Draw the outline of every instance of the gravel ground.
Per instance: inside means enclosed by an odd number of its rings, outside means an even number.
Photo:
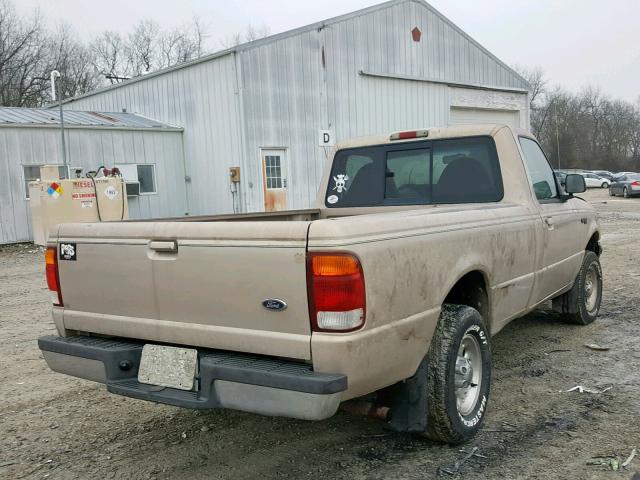
[[[340,413],[328,421],[316,423],[270,418],[223,410],[200,412],[153,404],[108,394],[103,386],[53,373],[47,368],[37,348],[36,337],[55,332],[49,316],[50,302],[43,276],[43,255],[30,244],[0,248],[0,478],[79,478],[155,478],[160,479],[235,478],[429,479],[450,476],[438,468],[452,469],[466,454],[458,447],[445,446],[388,431],[382,423]],[[457,478],[627,479],[640,470],[640,454],[622,474],[604,465],[589,465],[616,459],[622,464],[635,446],[640,450],[640,334],[638,327],[640,280],[640,199],[610,199],[603,190],[584,194],[597,207],[602,225],[604,253],[602,259],[605,287],[600,319],[587,328],[560,324],[555,314],[545,308],[515,321],[494,338],[494,377],[485,428],[464,449],[478,448],[478,454],[460,465]],[[611,389],[601,394],[565,392],[576,385]],[[584,346],[595,343],[611,349],[595,352]]]

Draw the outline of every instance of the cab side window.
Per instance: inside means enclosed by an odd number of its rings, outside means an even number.
[[[520,137],[520,143],[524,156],[524,160],[527,166],[534,191],[538,200],[546,200],[559,197],[553,171],[551,168],[547,159],[539,145],[534,141],[525,137]]]

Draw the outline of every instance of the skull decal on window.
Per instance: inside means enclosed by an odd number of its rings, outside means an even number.
[[[339,174],[334,176],[333,175],[334,185],[333,190],[337,191],[338,193],[342,193],[342,192],[347,190],[346,183],[349,179],[348,175],[344,174]]]

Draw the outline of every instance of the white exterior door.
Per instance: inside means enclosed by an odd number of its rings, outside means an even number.
[[[287,174],[286,153],[286,149],[261,149],[261,163],[263,175],[263,188],[264,208],[266,212],[287,210]]]
[[[517,110],[508,110],[473,108],[451,107],[449,125],[488,123],[506,124],[516,128],[520,128],[520,112]]]

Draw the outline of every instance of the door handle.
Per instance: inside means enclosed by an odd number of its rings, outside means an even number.
[[[177,252],[178,248],[177,240],[172,240],[170,241],[151,241],[149,244],[149,249],[160,252]]]
[[[544,221],[546,225],[549,230],[553,230],[554,228],[554,221],[553,217],[546,217],[545,216]]]

